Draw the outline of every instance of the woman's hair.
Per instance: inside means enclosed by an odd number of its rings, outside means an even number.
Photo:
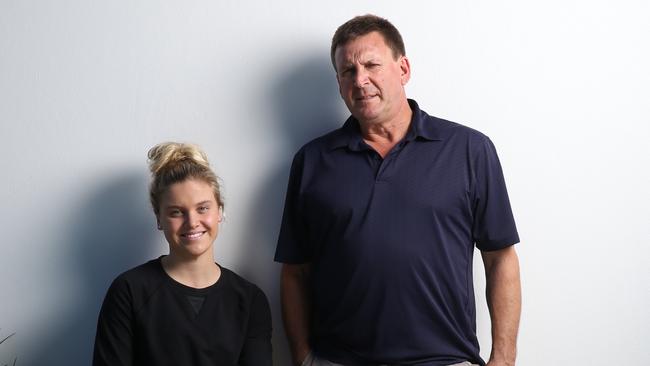
[[[207,183],[212,187],[217,204],[221,208],[225,207],[223,201],[220,190],[220,185],[217,177],[210,167],[207,156],[197,145],[191,144],[171,142],[164,142],[155,146],[148,151],[149,166],[152,176],[152,180],[150,186],[150,200],[156,217],[159,213],[161,196],[170,185],[190,179],[198,179]]]

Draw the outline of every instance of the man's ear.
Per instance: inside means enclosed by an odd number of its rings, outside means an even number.
[[[410,79],[411,73],[410,63],[407,57],[406,56],[402,56],[401,55],[399,63],[400,61],[401,79],[401,83],[403,86],[407,84]]]
[[[336,75],[335,76],[339,93],[340,96],[343,96],[341,88],[341,84],[338,72],[334,74]]]

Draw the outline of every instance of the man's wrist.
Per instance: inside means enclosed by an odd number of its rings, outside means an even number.
[[[490,361],[485,365],[488,366],[514,366],[515,364],[514,362],[498,361]]]
[[[299,349],[295,350],[293,356],[294,360],[294,364],[297,366],[301,366],[309,355],[311,351],[312,350],[308,347],[300,347]]]
[[[486,365],[487,366],[514,366],[515,364],[515,359],[513,358],[507,358],[495,357],[491,357]]]

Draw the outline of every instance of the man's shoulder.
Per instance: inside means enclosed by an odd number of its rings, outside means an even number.
[[[335,147],[348,144],[350,132],[345,129],[346,126],[342,126],[310,140],[308,142],[301,146],[296,155],[301,155],[317,153],[329,150]]]
[[[420,108],[419,104],[414,99],[408,99],[409,105],[414,113],[412,121],[417,135],[429,140],[445,140],[448,142],[471,143],[475,143],[487,140],[487,136],[481,132],[464,124],[431,115],[424,110]]]
[[[485,134],[480,131],[468,126],[463,123],[456,122],[427,114],[426,112],[422,111],[423,124],[428,127],[431,127],[441,139],[456,139],[467,140],[478,143],[489,139]]]

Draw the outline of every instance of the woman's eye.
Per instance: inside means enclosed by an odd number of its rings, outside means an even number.
[[[206,206],[202,206],[198,208],[198,212],[202,213],[205,212],[206,212],[210,209]]]
[[[173,210],[169,212],[169,215],[173,217],[177,217],[182,216],[182,212],[179,210]]]

